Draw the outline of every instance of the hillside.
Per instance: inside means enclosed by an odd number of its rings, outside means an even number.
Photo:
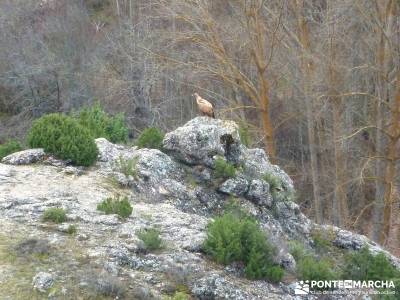
[[[400,183],[399,179],[400,109],[400,2],[396,0],[267,0],[0,0],[0,158],[2,147],[18,141],[25,148],[26,138],[34,121],[50,113],[74,114],[98,104],[111,116],[122,114],[131,143],[148,127],[157,127],[163,132],[171,131],[199,115],[194,94],[211,103],[216,118],[234,120],[239,126],[246,147],[264,149],[271,162],[278,165],[290,175],[296,188],[297,202],[306,216],[319,224],[330,224],[365,235],[400,257]]]
[[[400,261],[368,238],[333,226],[315,224],[302,213],[292,197],[294,190],[292,179],[278,166],[271,164],[264,150],[247,148],[241,143],[237,123],[199,116],[166,135],[163,141],[163,151],[112,144],[102,137],[96,140],[99,156],[95,165],[87,168],[72,166],[45,153],[40,149],[25,150],[5,157],[0,165],[0,299],[162,299],[182,296],[174,299],[300,299],[294,293],[294,283],[299,280],[297,272],[299,261],[293,251],[294,245],[318,257],[330,257],[336,266],[342,265],[346,253],[356,253],[367,245],[374,256],[381,252],[394,267],[400,270]],[[284,276],[279,284],[267,280],[247,280],[241,263],[219,264],[204,252],[204,243],[207,237],[207,225],[231,206],[238,208],[255,218],[268,242],[277,250],[273,258],[274,263],[284,269]],[[107,197],[117,198],[127,198],[133,209],[132,214],[124,219],[115,214],[105,214],[96,208]],[[160,232],[162,247],[151,252],[139,232],[154,227]],[[62,208],[66,213],[65,221],[59,224],[44,221],[43,213],[51,208]],[[216,163],[219,159],[235,167],[232,175],[220,174]],[[353,299],[334,295],[324,299]],[[310,295],[307,299],[321,299]],[[130,173],[125,171],[130,162]]]

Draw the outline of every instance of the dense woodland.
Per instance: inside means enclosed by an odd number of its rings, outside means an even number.
[[[400,128],[400,6],[399,0],[217,0],[0,0],[0,143],[13,139],[24,141],[33,120],[50,112],[69,113],[98,102],[112,115],[124,111],[132,140],[146,127],[158,127],[165,131],[175,128],[198,114],[192,93],[196,92],[214,104],[217,118],[236,120],[240,124],[243,141],[252,147],[264,147],[273,162],[282,166],[293,178],[297,191],[297,200],[307,214],[320,223],[335,224],[367,235],[394,251],[400,249],[400,211],[398,171]]]

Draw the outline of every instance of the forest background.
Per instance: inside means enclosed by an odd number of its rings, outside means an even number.
[[[57,112],[69,113],[98,102],[112,115],[124,111],[132,140],[146,127],[158,127],[165,131],[175,128],[199,114],[192,95],[195,91],[214,104],[218,118],[238,121],[244,143],[251,147],[264,147],[272,162],[283,167],[294,180],[297,192],[296,199],[306,214],[320,223],[333,224],[365,234],[400,255],[399,147],[400,127],[400,0],[394,0],[64,0],[0,0],[0,144],[15,139],[23,141],[34,119],[48,113]]]

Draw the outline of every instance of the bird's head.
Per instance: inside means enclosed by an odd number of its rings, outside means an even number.
[[[195,97],[195,98],[199,97],[198,93],[194,93],[191,95]]]

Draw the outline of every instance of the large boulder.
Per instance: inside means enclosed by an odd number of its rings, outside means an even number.
[[[310,235],[312,224],[310,220],[300,211],[299,205],[292,201],[281,201],[276,203],[275,203],[273,208],[275,217],[279,222],[281,227],[291,236],[302,236],[307,237]]]
[[[251,200],[262,205],[270,206],[271,198],[270,192],[267,192],[267,186],[259,181],[265,181],[265,177],[267,174],[269,178],[274,178],[275,183],[279,183],[274,192],[276,199],[283,200],[292,200],[287,198],[294,193],[294,187],[293,182],[291,179],[279,166],[271,164],[264,150],[256,148],[254,149],[249,149],[242,147],[241,149],[240,164],[243,168],[243,175],[253,180],[246,197]]]
[[[131,148],[125,147],[122,145],[114,144],[108,141],[107,139],[103,138],[97,138],[95,141],[99,153],[98,156],[98,161],[107,163],[107,162],[111,163],[116,161],[121,158],[127,159],[131,158],[134,154],[134,152],[137,148],[138,147],[133,147]]]
[[[182,176],[182,171],[179,167],[176,162],[172,160],[169,156],[159,150],[155,149],[141,149],[137,151],[136,150],[135,155],[138,159],[136,166],[139,178],[143,179],[144,181],[153,185],[153,186],[157,185],[165,179],[171,179],[180,180]]]
[[[218,189],[221,192],[230,195],[238,197],[243,195],[247,192],[248,188],[248,182],[245,178],[241,177],[235,177],[237,178],[232,178],[228,179],[224,182],[222,184]]]
[[[279,166],[271,164],[264,150],[258,148],[252,149],[242,148],[240,160],[241,164],[243,167],[243,173],[247,176],[251,178],[262,178],[266,174],[270,174],[279,178],[284,186],[281,188],[293,189],[293,183],[291,179]]]
[[[265,181],[260,179],[256,179],[251,181],[249,188],[246,194],[246,198],[250,200],[257,205],[262,206],[270,207],[272,204],[272,200],[273,202],[272,196],[270,192],[270,188],[269,184]]]
[[[38,148],[36,149],[30,149],[17,152],[11,154],[3,158],[1,162],[6,164],[17,165],[25,165],[35,163],[44,160],[44,159],[46,155],[43,149],[42,148]]]
[[[213,166],[213,158],[218,155],[225,156],[228,161],[237,162],[239,158],[241,150],[240,138],[237,123],[230,121],[217,119],[213,119],[208,117],[198,117],[188,122],[184,125],[171,132],[166,134],[163,143],[163,148],[174,157],[187,164],[193,165],[197,164],[209,166]]]

